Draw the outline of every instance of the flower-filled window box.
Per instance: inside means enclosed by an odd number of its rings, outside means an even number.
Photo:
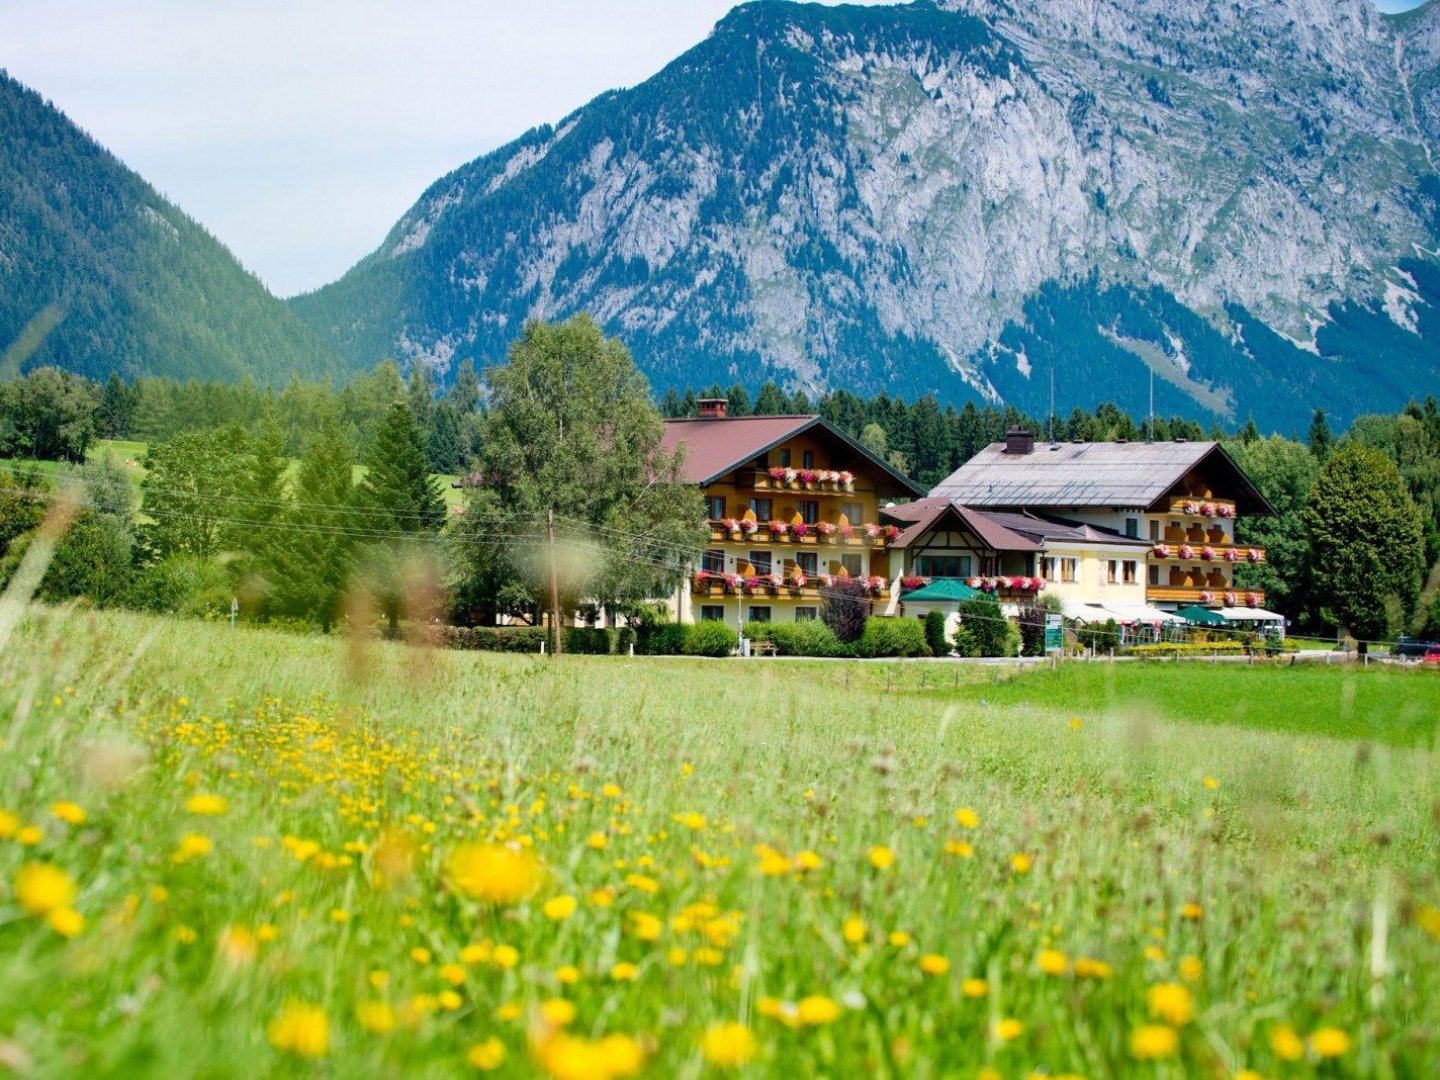
[[[902,592],[913,592],[928,587],[931,583],[930,579],[924,577],[914,576],[908,576],[901,579]]]
[[[1202,548],[1200,554],[1203,561],[1214,561],[1216,557],[1216,551],[1214,547],[1207,545]]]
[[[883,595],[886,591],[888,583],[884,577],[873,576],[868,579],[866,583],[871,595],[877,597]]]
[[[1232,591],[1227,591],[1224,595],[1224,606],[1231,608],[1236,607],[1239,602],[1239,598],[1238,594]]]
[[[1239,562],[1242,557],[1241,553],[1237,549],[1231,548],[1225,552],[1225,559],[1232,565]]]
[[[832,540],[835,536],[838,530],[835,524],[827,522],[820,522],[815,525],[815,531],[818,537],[822,538],[828,541]]]
[[[790,542],[791,527],[788,523],[781,521],[771,521],[768,526],[773,539],[784,544]]]
[[[1262,601],[1262,595],[1257,592],[1249,592],[1246,596],[1246,605],[1252,609],[1259,608]]]
[[[1265,552],[1261,549],[1252,548],[1248,550],[1247,555],[1248,561],[1252,564],[1262,564],[1265,560]]]
[[[1202,591],[1199,595],[1199,602],[1203,605],[1213,604],[1216,599],[1215,592],[1208,591]]]
[[[1200,509],[1201,516],[1212,519],[1217,516],[1217,509],[1215,504],[1207,502],[1202,505]]]
[[[1192,560],[1195,556],[1195,549],[1189,544],[1179,546],[1178,555],[1181,560]]]
[[[808,584],[808,579],[804,572],[796,570],[786,579],[786,584],[793,592],[799,592],[805,589]]]
[[[1154,557],[1161,559],[1168,559],[1172,557],[1172,548],[1166,544],[1156,544],[1153,550]]]

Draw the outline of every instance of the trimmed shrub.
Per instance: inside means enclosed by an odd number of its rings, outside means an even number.
[[[963,602],[958,606],[962,624],[969,632],[975,642],[976,656],[987,657],[1006,657],[1007,633],[1010,623],[1003,615],[997,601],[991,596],[981,596]]]
[[[447,648],[470,651],[522,653],[540,653],[542,641],[549,650],[551,635],[546,629],[538,627],[460,627],[446,626],[441,629],[441,640]]]
[[[969,658],[978,658],[980,654],[980,646],[972,631],[962,624],[957,629],[951,640],[954,652],[960,657]]]
[[[923,624],[916,619],[872,618],[867,621],[861,637],[855,646],[855,655],[864,658],[906,658],[930,655],[931,651],[927,641]]]
[[[933,611],[926,615],[924,622],[925,637],[932,652],[936,657],[947,657],[950,653],[950,644],[947,639],[947,618],[943,612]]]
[[[768,623],[768,640],[774,643],[778,655],[806,657],[835,657],[847,655],[850,651],[838,639],[830,627],[820,620],[809,620],[791,623]]]
[[[611,655],[614,651],[614,632],[606,629],[573,627],[565,630],[562,637],[563,648],[568,653],[582,655]]]
[[[647,655],[683,655],[686,649],[688,627],[678,623],[663,623],[645,627],[637,632],[637,652]]]
[[[1120,648],[1121,636],[1119,628],[1112,618],[1103,623],[1091,623],[1080,626],[1076,632],[1077,643],[1083,648],[1104,652]]]
[[[715,621],[704,621],[682,628],[687,631],[684,650],[685,655],[715,657],[729,657],[739,645],[739,635],[726,624]]]

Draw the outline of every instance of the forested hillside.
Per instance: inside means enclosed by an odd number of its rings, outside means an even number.
[[[182,379],[237,380],[248,374],[263,384],[280,384],[294,372],[314,378],[343,370],[337,354],[311,332],[222,246],[219,242],[36,93],[0,71],[0,375],[50,365],[103,380],[112,371],[128,377],[150,374]]]

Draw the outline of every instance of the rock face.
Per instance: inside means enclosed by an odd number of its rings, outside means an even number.
[[[338,283],[295,302],[295,310],[357,364],[395,353],[446,370],[461,356],[498,361],[524,319],[589,311],[627,341],[657,386],[777,379],[800,387],[978,396],[1044,411],[1053,375],[1060,408],[1109,399],[1143,412],[1153,376],[1158,409],[1299,428],[1318,405],[1343,418],[1440,388],[1440,158],[1440,1],[1392,21],[1361,0],[924,0],[898,7],[832,8],[763,1],[734,10],[705,41],[641,87],[603,96],[554,127],[540,129],[438,181],[374,253]]]

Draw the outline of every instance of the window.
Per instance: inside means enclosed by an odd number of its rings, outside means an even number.
[[[1124,560],[1122,568],[1123,580],[1125,584],[1135,585],[1138,579],[1137,574],[1138,564],[1136,560]]]
[[[1160,566],[1153,564],[1149,566],[1149,585],[1158,587],[1160,584]]]
[[[863,512],[863,504],[856,502],[842,504],[842,512],[847,521],[851,524],[858,527],[862,524]]]
[[[797,607],[795,610],[795,621],[799,622],[810,621],[816,621],[818,618],[818,608],[814,607]]]
[[[771,499],[765,499],[755,498],[750,500],[750,508],[755,514],[757,518],[760,522],[768,522],[774,520],[773,515],[773,504]]]
[[[787,448],[783,448],[779,450],[779,466],[787,468],[791,466],[792,457],[791,456],[791,450]]]
[[[725,554],[723,550],[713,550],[705,550],[702,560],[702,571],[713,574],[723,574],[725,570]]]
[[[710,521],[724,521],[726,516],[726,499],[722,496],[706,496],[707,517]]]
[[[1074,558],[1061,558],[1061,581],[1064,583],[1075,583],[1078,579],[1078,559]]]
[[[807,470],[814,469],[814,452],[810,450],[805,450],[802,456],[802,467]]]
[[[752,551],[749,556],[749,560],[757,576],[769,575],[772,571],[772,555],[770,551]]]
[[[820,505],[818,501],[800,501],[798,511],[806,524],[814,524],[818,523],[820,515]]]
[[[813,576],[817,575],[819,570],[818,555],[813,552],[802,552],[797,555],[797,565],[799,570],[808,576]]]
[[[748,621],[758,623],[770,623],[772,620],[772,608],[768,606],[758,606],[747,609],[746,616]]]
[[[916,563],[919,576],[937,578],[964,578],[969,576],[970,556],[944,556],[926,555],[919,558]]]
[[[1132,538],[1138,538],[1140,534],[1139,531],[1139,523],[1138,519],[1132,518],[1127,518],[1125,522],[1125,536]]]
[[[725,610],[724,606],[716,605],[706,605],[701,607],[701,621],[708,622],[725,622]]]
[[[1107,583],[1112,584],[1118,583],[1119,579],[1119,565],[1118,560],[1108,560],[1107,569]]]
[[[862,556],[858,554],[844,554],[840,556],[840,562],[846,573],[851,577],[859,577],[863,574],[862,560]]]
[[[995,576],[998,572],[997,559],[993,556],[982,556],[981,561],[981,576]]]
[[[1041,565],[1042,577],[1048,582],[1053,582],[1057,580],[1058,564],[1058,559],[1051,557],[1046,557],[1041,560]]]
[[[1161,539],[1161,526],[1158,520],[1152,519],[1149,524],[1150,528],[1150,539],[1158,543]]]

